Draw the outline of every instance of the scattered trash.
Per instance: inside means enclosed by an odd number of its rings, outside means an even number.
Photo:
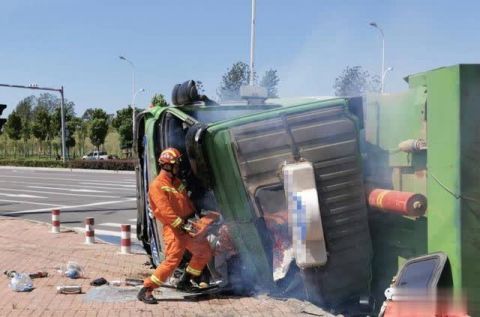
[[[91,282],[90,283],[91,286],[100,286],[108,283],[108,282],[105,278],[101,277],[96,279]]]
[[[139,287],[119,287],[108,285],[103,285],[99,287],[90,288],[83,297],[83,301],[88,302],[118,302],[137,301],[137,295],[139,291]]]
[[[48,277],[48,272],[42,271],[37,272],[29,273],[29,276],[31,279],[40,278]]]
[[[125,284],[128,286],[137,286],[142,285],[144,284],[143,280],[139,279],[126,278],[125,280]]]
[[[69,261],[67,264],[66,269],[63,273],[66,277],[68,277],[72,279],[76,279],[84,276],[83,271],[83,270],[81,266],[77,263],[73,261]]]
[[[27,292],[32,290],[33,288],[33,283],[31,279],[28,275],[24,273],[10,272],[11,276],[12,275],[9,283],[9,287],[13,290],[17,292]]]
[[[6,270],[5,272],[4,270],[4,274],[9,278],[12,278],[16,273],[16,271],[14,270],[9,270],[11,271]]]
[[[57,293],[62,294],[78,294],[82,293],[82,291],[81,286],[77,285],[71,285],[69,286],[57,286]]]
[[[109,285],[116,286],[121,286],[122,282],[119,280],[113,280],[115,281],[111,281],[109,284]]]
[[[48,276],[48,272],[42,271],[37,271],[39,272],[28,273],[28,275],[31,279],[47,277]],[[14,270],[7,270],[3,272],[7,277],[12,278],[17,272]]]

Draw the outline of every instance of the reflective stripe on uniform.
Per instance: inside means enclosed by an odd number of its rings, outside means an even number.
[[[178,188],[179,193],[180,192],[183,192],[185,190],[186,186],[182,183]]]
[[[195,276],[199,276],[201,274],[201,270],[197,270],[192,268],[193,267],[187,266],[186,271],[191,274]]]
[[[177,190],[175,188],[167,186],[162,186],[161,189],[167,192],[170,192],[177,193]]]
[[[182,218],[178,217],[172,222],[171,226],[172,225],[175,228],[179,226],[183,221]]]
[[[163,285],[162,284],[162,283],[156,276],[152,274],[150,277],[150,280],[155,284],[159,286]]]

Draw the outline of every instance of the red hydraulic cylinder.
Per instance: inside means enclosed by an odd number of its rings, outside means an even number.
[[[390,212],[406,216],[411,216],[416,217],[424,215],[427,208],[427,200],[424,195],[415,193],[381,189],[375,189],[371,190],[368,196],[368,200],[369,206],[383,211]]]

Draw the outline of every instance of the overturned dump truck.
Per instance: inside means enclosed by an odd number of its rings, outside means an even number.
[[[134,142],[138,161],[137,168],[138,219],[137,234],[156,266],[162,259],[162,224],[154,219],[148,205],[148,185],[159,172],[157,159],[162,149],[175,146],[184,153],[183,176],[197,209],[219,211],[222,219],[221,228],[209,237],[216,256],[208,268],[211,282],[216,281],[226,290],[239,293],[267,290],[273,295],[304,298],[333,311],[350,315],[377,314],[385,299],[385,290],[402,288],[449,289],[453,295],[466,299],[467,311],[474,316],[480,314],[480,164],[480,65],[458,65],[407,76],[408,90],[400,94],[369,95],[352,98],[313,98],[263,99],[255,93],[245,100],[226,104],[218,104],[197,93],[194,80],[175,87],[172,96],[174,106],[149,108],[137,116],[137,129]],[[402,271],[401,283],[392,277]],[[408,270],[401,265],[416,256],[409,263]]]

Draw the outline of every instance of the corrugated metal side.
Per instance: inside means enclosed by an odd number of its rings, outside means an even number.
[[[314,164],[316,181],[328,254],[328,260],[326,265],[318,268],[306,270],[307,292],[311,295],[315,292],[316,301],[334,305],[355,296],[368,294],[371,275],[371,261],[372,251],[364,193],[360,155],[358,145],[358,134],[355,123],[343,106],[339,106],[312,110],[301,113],[294,113],[242,125],[231,129],[238,162],[243,178],[253,202],[256,191],[259,187],[282,184],[279,174],[282,163],[286,161],[293,162],[296,154]]]

